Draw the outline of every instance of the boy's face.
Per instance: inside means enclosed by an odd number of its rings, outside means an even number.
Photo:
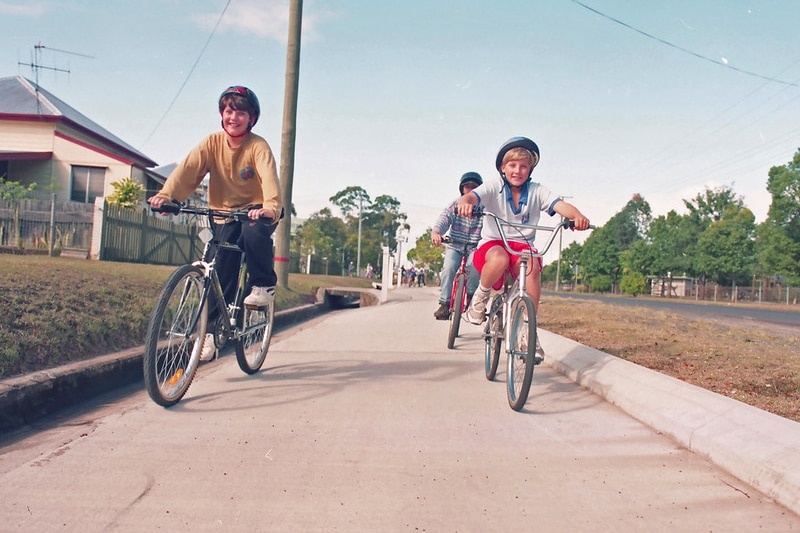
[[[222,122],[224,130],[230,135],[234,137],[242,136],[247,133],[250,121],[250,114],[245,111],[232,109],[229,105],[227,105],[222,112]]]
[[[528,180],[532,169],[530,163],[525,159],[516,159],[514,160],[509,160],[502,164],[501,169],[509,183],[513,186],[520,187]]]

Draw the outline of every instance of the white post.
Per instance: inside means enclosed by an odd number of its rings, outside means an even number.
[[[380,302],[385,304],[388,300],[388,290],[392,274],[390,269],[389,254],[389,248],[386,246],[382,246],[383,255],[382,258],[382,270],[381,291]]]

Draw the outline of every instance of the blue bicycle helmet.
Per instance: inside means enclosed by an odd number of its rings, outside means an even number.
[[[224,97],[230,95],[238,95],[244,97],[255,111],[252,114],[248,130],[252,128],[260,117],[260,104],[254,92],[248,88],[243,86],[232,86],[223,91],[219,98],[220,112],[223,110],[221,102]]]
[[[533,156],[533,163],[531,167],[531,173],[539,161],[540,155],[539,149],[536,143],[530,139],[525,137],[517,136],[509,139],[500,147],[496,159],[496,168],[503,178],[506,179],[501,170],[503,159],[506,153],[513,148],[526,148]]]
[[[482,177],[476,172],[467,172],[460,177],[459,188],[459,192],[463,195],[463,191],[464,185],[468,183],[472,183],[479,187],[483,182]]]

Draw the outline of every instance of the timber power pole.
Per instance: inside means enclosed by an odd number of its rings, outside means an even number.
[[[290,265],[290,249],[292,193],[293,182],[296,123],[299,77],[299,67],[302,19],[302,0],[290,0],[289,29],[287,48],[284,107],[281,149],[280,178],[285,215],[278,228],[276,235],[275,269],[278,277],[278,284],[283,287],[288,287],[288,281]]]

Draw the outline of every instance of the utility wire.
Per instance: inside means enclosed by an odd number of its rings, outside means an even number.
[[[140,149],[146,145],[150,140],[162,123],[172,108],[185,87],[209,45],[219,26],[232,0],[228,0],[213,29],[197,58],[175,96],[151,132],[140,147]]]
[[[708,57],[670,42],[655,36],[599,11],[577,0],[570,0],[574,3],[608,20],[618,24],[651,39],[690,55],[705,61],[754,77],[778,83],[795,87],[800,87],[797,83],[786,81],[738,68],[725,62],[714,59]]]

